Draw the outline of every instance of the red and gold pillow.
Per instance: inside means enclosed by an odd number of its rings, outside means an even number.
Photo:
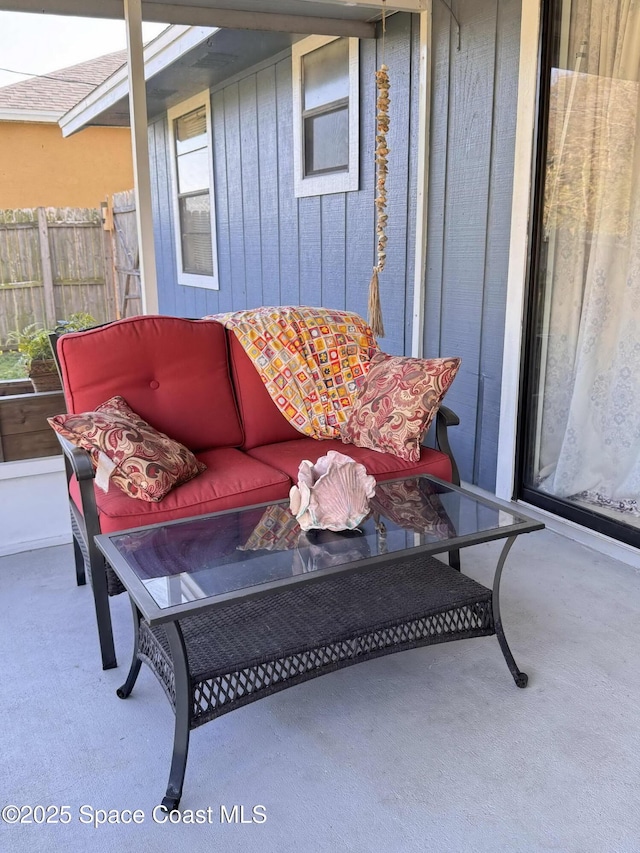
[[[52,428],[74,444],[87,450],[98,473],[97,482],[101,481],[101,468],[106,474],[105,479],[112,482],[130,497],[152,502],[160,501],[172,488],[191,479],[207,468],[185,446],[153,428],[130,408],[122,397],[116,395],[90,412],[60,415],[47,419]]]
[[[408,461],[419,462],[421,442],[460,366],[460,358],[422,359],[392,356],[379,352],[371,358],[366,378],[359,390],[347,422],[341,429],[342,441],[381,452],[388,452]]]

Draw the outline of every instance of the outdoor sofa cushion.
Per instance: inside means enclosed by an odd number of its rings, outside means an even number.
[[[274,403],[256,368],[233,331],[227,332],[229,342],[231,370],[240,416],[244,430],[243,450],[266,444],[300,438],[302,434],[287,420]]]
[[[282,471],[295,483],[298,479],[298,470],[301,461],[306,459],[315,464],[318,458],[333,450],[349,456],[356,461],[364,465],[368,473],[380,481],[421,474],[430,474],[450,482],[452,474],[451,460],[446,454],[434,449],[423,447],[418,462],[410,462],[388,453],[380,453],[370,449],[345,444],[339,439],[330,439],[319,441],[309,437],[301,437],[297,440],[276,443],[260,447],[253,448],[247,452],[250,456]]]
[[[107,494],[96,488],[95,493],[101,532],[106,533],[236,508],[288,498],[291,482],[281,471],[270,467],[234,448],[219,448],[197,454],[198,460],[206,465],[206,470],[198,476],[174,489],[159,503],[142,502],[129,497],[119,490],[111,488]],[[78,482],[72,477],[69,490],[77,509],[81,508]]]
[[[244,438],[231,383],[225,328],[218,322],[149,315],[128,318],[98,328],[63,335],[57,343],[67,407],[69,413],[91,411],[104,401],[116,395],[122,396],[133,410],[159,430],[195,452],[216,447],[239,447]]]

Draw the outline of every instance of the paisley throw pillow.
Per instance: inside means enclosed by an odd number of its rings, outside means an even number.
[[[160,501],[172,488],[191,479],[207,468],[185,446],[153,428],[130,408],[122,397],[116,395],[90,412],[60,415],[47,419],[52,428],[74,444],[87,450],[97,471],[96,484],[105,488],[111,482],[130,497],[152,502]]]
[[[392,356],[379,352],[371,358],[366,378],[359,390],[347,422],[341,429],[342,441],[362,447],[393,454],[402,459],[413,462],[419,461],[421,443],[447,391],[458,371],[461,362],[460,358],[444,358],[422,359]]]

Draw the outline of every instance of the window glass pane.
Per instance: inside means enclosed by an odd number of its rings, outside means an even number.
[[[193,150],[194,147],[201,147],[207,145],[206,130],[206,111],[204,106],[203,106],[179,118],[175,122],[175,132],[176,148],[177,154],[181,154],[187,151]]]
[[[303,67],[304,110],[309,110],[349,96],[349,44],[348,39],[338,39],[302,57]]]
[[[212,241],[209,192],[179,199],[183,268],[184,272],[205,275],[213,275]]]
[[[192,192],[209,187],[209,155],[208,148],[204,148],[181,155],[177,158],[178,184],[178,192],[182,194]]]
[[[562,501],[640,528],[640,300],[638,296],[638,271],[640,267],[640,65],[640,6],[631,14],[626,0],[564,0],[558,20],[548,88],[548,122],[535,300],[534,329],[529,342],[533,371],[529,408],[525,485]]]
[[[334,111],[307,118],[304,122],[305,152],[305,176],[321,173],[347,170],[349,161],[349,148],[348,107]]]

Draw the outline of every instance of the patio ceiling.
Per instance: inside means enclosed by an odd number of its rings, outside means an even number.
[[[426,11],[428,0],[331,0],[272,0],[267,4],[262,0],[143,0],[141,7],[143,20],[150,22],[243,29],[264,30],[305,34],[325,34],[369,38],[373,37],[372,21],[379,17],[382,6],[389,10],[417,12]],[[0,0],[0,10],[107,18],[125,18],[124,0]]]

